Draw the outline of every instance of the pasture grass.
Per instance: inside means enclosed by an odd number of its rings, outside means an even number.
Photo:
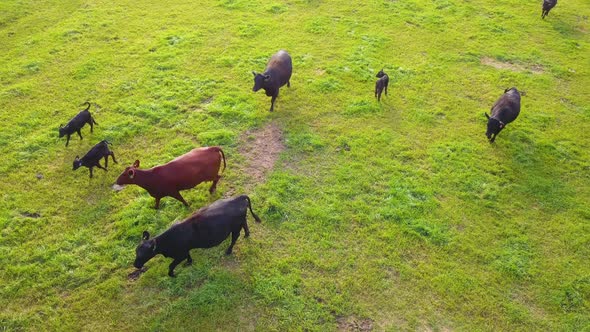
[[[534,1],[495,1],[415,0],[354,2],[309,0],[271,1],[222,0],[145,2],[117,1],[7,1],[0,2],[0,234],[0,330],[71,330],[333,330],[350,328],[343,321],[380,330],[552,330],[585,330],[590,328],[590,93],[589,2],[581,0],[560,2],[545,20],[540,19],[541,4]],[[247,187],[262,224],[250,222],[252,237],[239,239],[232,256],[223,255],[227,242],[211,250],[193,250],[194,265],[177,267],[177,278],[166,277],[169,259],[155,258],[136,282],[126,279],[143,229],[156,234],[229,191],[240,193]],[[154,200],[143,189],[130,186],[117,193],[109,188],[120,172],[138,158],[144,168],[164,163],[194,147],[222,144],[229,164],[215,194],[210,197],[204,184],[183,193],[191,208],[165,197],[159,211],[153,210]],[[248,185],[238,166],[241,134],[273,122],[283,130],[286,149],[265,181]],[[261,72],[271,54],[285,48],[293,56],[294,70],[291,89],[282,88],[273,114],[268,112],[270,98],[252,91],[252,70]],[[520,117],[506,128],[492,146],[485,140],[485,113],[508,86],[525,91]],[[102,139],[109,139],[119,162],[90,180],[86,169],[71,171],[72,160]],[[85,126],[83,141],[74,136],[67,149],[56,129],[71,118],[86,99],[99,105],[90,109],[99,124],[91,134]],[[383,67],[390,76],[389,94],[378,104],[373,95],[375,73]],[[503,64],[500,69],[481,59]]]

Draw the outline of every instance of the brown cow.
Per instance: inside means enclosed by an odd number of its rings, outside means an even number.
[[[222,158],[225,171],[226,163],[224,154],[220,147],[206,147],[204,148],[196,148],[185,154],[174,159],[166,164],[143,170],[138,169],[140,163],[137,159],[132,166],[126,168],[116,181],[116,185],[136,184],[147,190],[150,195],[156,199],[155,209],[159,209],[160,198],[167,196],[173,197],[180,201],[186,206],[189,204],[184,200],[179,191],[192,188],[205,181],[214,181],[209,190],[211,194],[215,191],[217,183],[221,176],[218,175]]]

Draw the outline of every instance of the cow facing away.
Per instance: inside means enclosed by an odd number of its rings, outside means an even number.
[[[92,105],[88,102],[86,102],[80,106],[87,105],[86,109],[81,111],[64,126],[60,126],[59,131],[59,136],[60,138],[67,134],[66,148],[69,145],[70,137],[73,133],[77,132],[80,138],[83,139],[81,134],[81,130],[87,122],[90,126],[90,130],[92,134],[93,130],[93,124],[99,125],[94,119],[89,111],[90,106]]]
[[[543,19],[548,15],[550,10],[557,5],[557,0],[545,0],[543,1],[542,10],[542,19]]]
[[[279,89],[286,84],[290,88],[290,80],[292,73],[292,61],[290,56],[285,50],[281,50],[274,54],[268,63],[264,72],[260,74],[253,71],[254,79],[254,84],[253,91],[256,92],[261,89],[265,90],[267,96],[272,97],[270,111],[273,112],[275,101],[279,93]]]
[[[494,142],[496,137],[502,129],[504,129],[507,124],[515,120],[518,116],[520,112],[521,96],[519,92],[516,88],[513,87],[509,89],[506,89],[504,94],[495,102],[491,109],[491,116],[484,112],[484,114],[488,120],[486,135],[491,144]]]
[[[235,197],[219,200],[208,206],[201,209],[183,221],[173,225],[163,233],[151,239],[149,232],[144,231],[142,240],[136,249],[136,257],[133,266],[141,270],[145,263],[158,254],[174,259],[169,266],[168,276],[174,277],[174,268],[186,258],[187,264],[192,264],[190,250],[194,248],[209,248],[219,245],[231,234],[231,243],[225,253],[230,255],[242,228],[244,229],[245,237],[249,237],[249,230],[246,217],[248,208],[257,223],[261,221],[257,215],[252,211],[251,202],[248,196],[243,195]]]
[[[108,146],[110,144],[107,140],[103,140],[95,145],[89,152],[80,159],[77,155],[73,163],[73,170],[75,170],[82,166],[85,166],[89,168],[90,178],[94,177],[93,176],[93,167],[97,167],[106,171],[108,166],[108,158],[110,155],[114,163],[117,163],[114,153],[110,150]],[[103,167],[99,164],[101,158],[105,158],[105,166]]]
[[[123,171],[116,181],[117,185],[135,184],[147,190],[150,195],[155,198],[155,208],[158,209],[161,198],[167,196],[173,197],[187,206],[189,205],[180,194],[180,190],[184,190],[192,188],[205,181],[213,181],[209,191],[213,193],[220,178],[219,172],[222,158],[225,171],[226,163],[224,154],[220,147],[207,147],[203,148],[197,148],[163,165],[154,167],[150,169],[139,169],[140,160],[136,160],[134,164]]]
[[[375,90],[375,96],[380,102],[381,95],[384,90],[387,97],[387,92],[389,80],[389,78],[387,74],[382,70],[377,73],[375,77],[380,78],[376,81]]]

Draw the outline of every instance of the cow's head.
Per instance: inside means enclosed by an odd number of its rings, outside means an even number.
[[[491,117],[486,113],[484,113],[484,114],[488,120],[487,127],[486,135],[488,139],[492,143],[494,142],[495,138],[495,137],[505,126],[505,124],[497,119]]]
[[[132,166],[126,168],[117,179],[116,182],[117,185],[134,184],[136,183],[136,170],[139,166],[140,162],[139,160],[136,160]]]
[[[383,69],[379,71],[376,75],[377,78],[381,78],[381,77],[385,76],[385,74],[383,70],[385,69],[383,67]]]
[[[58,130],[59,132],[59,136],[60,138],[67,134],[66,127],[65,127],[62,125],[61,124]]]
[[[73,162],[73,170],[75,170],[82,166],[82,162],[79,158],[79,156],[76,156],[74,161]]]
[[[135,260],[133,264],[137,269],[141,269],[147,261],[148,261],[156,255],[157,244],[155,239],[149,239],[150,235],[148,231],[144,231],[142,237],[141,243],[137,246],[136,251],[136,256]]]
[[[253,91],[256,92],[262,88],[264,88],[267,82],[270,80],[271,76],[267,74],[257,74],[257,73],[253,71],[254,79],[254,84]]]

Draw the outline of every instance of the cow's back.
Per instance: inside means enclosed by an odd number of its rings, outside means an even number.
[[[195,247],[206,248],[212,247],[217,245],[224,241],[232,232],[239,232],[241,229],[246,217],[248,203],[246,195],[219,200],[206,207],[200,209],[188,218],[186,222],[192,224]]]
[[[166,183],[179,190],[187,189],[191,188],[204,181],[212,181],[217,177],[221,163],[220,147],[208,147],[206,148],[196,148],[185,154],[178,157],[164,165],[158,166],[153,169],[158,176],[164,179]]]
[[[271,79],[276,78],[276,81],[279,85],[279,87],[285,85],[289,81],[292,74],[292,61],[290,56],[285,50],[280,50],[272,56],[267,65],[265,72],[266,73],[271,75]]]
[[[509,123],[515,120],[518,116],[520,112],[520,95],[513,92],[509,92],[502,95],[498,101],[493,105],[491,112],[493,117],[505,123]]]

